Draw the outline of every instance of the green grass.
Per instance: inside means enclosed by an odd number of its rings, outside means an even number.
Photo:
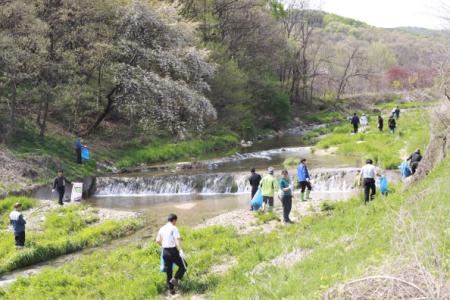
[[[303,116],[303,120],[309,121],[310,122],[329,123],[339,121],[341,121],[346,118],[345,114],[341,112],[331,111],[324,111],[322,112],[308,113]]]
[[[399,100],[396,101],[380,103],[376,104],[376,108],[384,110],[391,110],[397,106],[401,109],[421,108],[430,106],[431,105],[438,103],[436,102],[429,102],[431,101],[423,102],[407,102]]]
[[[86,210],[86,207],[81,205],[72,205],[59,208],[46,214],[42,227],[42,231],[27,231],[26,247],[19,251],[15,249],[13,234],[8,231],[0,231],[0,274],[22,267],[44,261],[65,254],[77,251],[87,247],[97,246],[115,238],[125,235],[143,226],[140,220],[108,221],[98,224],[98,215],[96,210]],[[0,201],[0,210],[5,206],[5,210],[1,215],[4,227],[8,221],[8,215],[14,202],[20,201],[26,209],[36,204],[35,200],[24,198],[18,198],[12,197]]]
[[[13,143],[8,146],[8,150],[18,157],[23,158],[33,157],[37,155],[50,157],[55,161],[50,163],[44,163],[45,174],[39,174],[38,181],[43,182],[55,176],[58,168],[64,168],[66,175],[70,178],[80,178],[91,175],[96,174],[96,161],[104,159],[110,156],[110,153],[94,151],[91,150],[92,157],[90,161],[85,161],[83,165],[76,164],[74,145],[75,140],[75,136],[70,136],[66,134],[47,133],[43,140],[39,135],[37,129],[32,125],[24,123],[20,129]]]
[[[117,163],[121,167],[125,167],[138,165],[143,163],[146,164],[152,164],[161,162],[174,161],[182,159],[188,159],[192,157],[201,157],[212,153],[213,152],[223,152],[231,149],[235,147],[239,144],[239,138],[233,134],[225,134],[218,136],[211,136],[200,139],[201,138],[175,143],[169,143],[166,141],[160,140],[156,140],[144,148],[130,151],[124,155],[124,157]]]
[[[265,212],[265,213],[258,211],[256,214],[257,224],[265,224],[270,222],[271,221],[279,221],[281,220],[275,212]]]
[[[371,126],[369,130],[364,133],[351,134],[351,124],[343,124],[335,127],[332,134],[328,135],[317,143],[315,147],[319,149],[327,149],[331,147],[338,147],[338,153],[342,155],[360,157],[362,162],[369,158],[373,159],[376,164],[381,167],[387,169],[396,169],[401,162],[400,153],[402,149],[408,154],[412,152],[417,148],[421,148],[424,152],[423,146],[428,144],[429,138],[429,129],[427,113],[421,110],[403,114],[398,121],[397,129],[394,135],[390,134],[387,127],[383,133],[378,132],[376,121],[376,117],[371,117],[369,121]]]

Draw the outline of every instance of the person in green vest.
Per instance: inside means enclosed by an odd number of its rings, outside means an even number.
[[[260,183],[261,190],[263,197],[263,212],[268,204],[268,210],[269,212],[273,211],[274,201],[274,196],[278,186],[278,182],[274,176],[274,168],[269,166],[268,170],[268,174],[265,175],[262,179]]]

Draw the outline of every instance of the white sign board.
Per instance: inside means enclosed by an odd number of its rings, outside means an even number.
[[[84,183],[78,182],[73,182],[72,185],[71,202],[80,202],[82,198],[83,184]]]

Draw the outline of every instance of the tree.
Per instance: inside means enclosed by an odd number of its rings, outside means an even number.
[[[15,135],[17,127],[17,116],[20,103],[26,101],[28,90],[32,86],[38,81],[38,73],[42,65],[41,55],[45,44],[42,34],[45,27],[34,15],[34,7],[25,1],[13,1],[1,4],[0,17],[0,73],[1,71],[0,84],[1,89],[0,96],[2,101],[6,102],[9,113],[9,125],[7,129],[6,136],[7,140],[11,140]]]
[[[115,108],[124,113],[134,112],[136,121],[145,127],[154,126],[167,128],[174,134],[183,137],[186,129],[202,130],[207,122],[216,117],[216,113],[210,102],[203,94],[208,91],[209,87],[205,80],[213,75],[214,67],[206,61],[206,53],[195,49],[187,36],[163,22],[156,13],[143,3],[135,2],[126,8],[120,21],[119,30],[120,38],[116,46],[122,53],[116,62],[114,80],[114,84],[106,96],[107,101],[102,112],[98,115],[97,119],[89,128],[86,133],[92,133],[109,113]]]

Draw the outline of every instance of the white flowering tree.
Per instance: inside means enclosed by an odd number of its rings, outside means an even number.
[[[204,94],[209,88],[206,81],[214,74],[214,66],[207,62],[207,52],[195,49],[193,38],[179,29],[176,23],[169,24],[147,5],[136,1],[124,9],[118,28],[116,46],[120,54],[115,57],[113,80],[114,84],[106,96],[107,101],[103,110],[85,133],[90,133],[97,128],[107,115],[115,109],[132,117],[132,120],[145,128],[149,126],[167,129],[182,138],[186,130],[201,131],[209,121],[217,117],[214,108]]]

